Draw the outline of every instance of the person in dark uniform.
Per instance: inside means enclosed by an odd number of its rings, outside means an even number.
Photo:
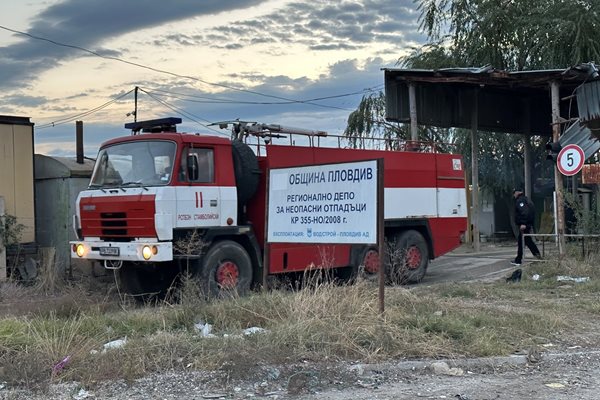
[[[515,200],[515,223],[519,229],[519,234],[517,240],[518,246],[517,257],[510,263],[517,266],[521,265],[523,256],[523,234],[528,234],[532,232],[535,219],[535,211],[534,204],[525,196],[521,190],[515,189],[513,192],[513,196]],[[541,259],[541,255],[539,250],[532,238],[530,236],[526,236],[524,240],[525,244],[536,258]]]

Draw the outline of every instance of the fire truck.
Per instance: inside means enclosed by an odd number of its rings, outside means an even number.
[[[73,223],[78,240],[71,242],[72,257],[103,263],[105,268],[117,270],[125,290],[132,295],[144,298],[165,292],[184,272],[189,274],[209,296],[233,291],[243,294],[262,281],[263,277],[304,271],[310,268],[324,268],[349,272],[349,276],[378,274],[380,256],[377,245],[338,243],[330,244],[266,243],[265,234],[267,223],[267,178],[269,169],[384,159],[384,231],[386,248],[401,251],[385,251],[386,269],[406,282],[418,282],[425,276],[429,261],[459,247],[468,223],[463,161],[461,155],[438,152],[434,146],[411,143],[411,147],[397,145],[381,150],[345,148],[331,145],[336,140],[324,132],[255,123],[232,121],[218,124],[220,128],[232,128],[231,136],[178,133],[176,127],[180,118],[164,118],[126,124],[133,134],[107,141],[101,145],[88,189],[79,194]],[[306,138],[307,144],[296,144]]]

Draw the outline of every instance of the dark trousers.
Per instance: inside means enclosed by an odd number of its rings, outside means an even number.
[[[522,261],[523,253],[523,234],[529,234],[532,230],[532,226],[526,226],[524,231],[519,230],[519,234],[517,239],[518,245],[517,257],[516,257],[515,261],[519,263]],[[537,257],[540,255],[540,251],[533,240],[530,236],[526,236],[524,241],[526,246],[529,248],[533,255]]]

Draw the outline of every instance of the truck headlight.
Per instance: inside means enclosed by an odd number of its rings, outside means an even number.
[[[74,250],[78,257],[83,257],[85,254],[85,247],[83,244],[79,243],[74,246]]]
[[[149,260],[152,256],[157,254],[158,253],[158,249],[157,246],[153,246],[145,245],[142,249],[142,255],[144,259],[145,260]]]

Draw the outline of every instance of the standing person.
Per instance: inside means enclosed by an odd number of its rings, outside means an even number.
[[[527,234],[532,232],[535,219],[535,209],[533,203],[525,196],[521,190],[515,189],[513,192],[513,196],[515,200],[515,223],[519,229],[519,234],[517,240],[518,244],[517,257],[510,263],[513,265],[520,266],[522,262],[523,252],[523,234]],[[526,236],[524,240],[525,244],[536,258],[541,259],[541,256],[538,248],[530,236]]]

